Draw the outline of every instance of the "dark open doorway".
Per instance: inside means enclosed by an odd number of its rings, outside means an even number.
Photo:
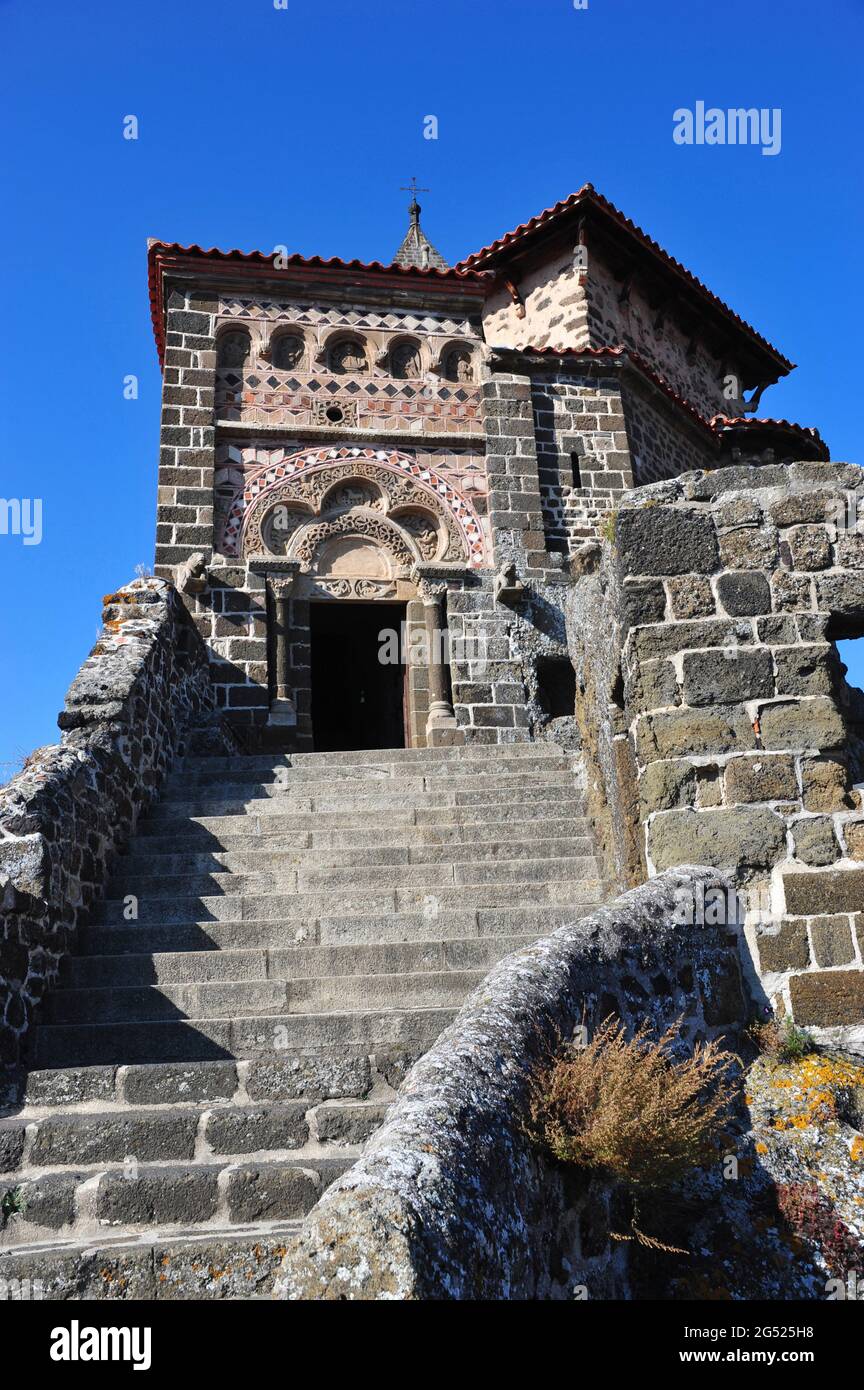
[[[313,745],[316,751],[357,749],[396,748],[405,747],[404,681],[405,667],[401,662],[381,662],[382,642],[378,634],[387,629],[400,636],[405,614],[405,604],[311,603],[310,608]],[[392,658],[394,643],[387,644]]]

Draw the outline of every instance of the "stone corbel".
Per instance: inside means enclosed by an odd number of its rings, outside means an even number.
[[[526,587],[517,574],[515,564],[511,562],[503,566],[495,575],[493,590],[495,601],[506,604],[512,604],[522,597]]]
[[[526,315],[526,310],[524,301],[518,288],[512,280],[505,278],[503,282],[514,306],[517,318],[524,319]]]
[[[175,585],[178,591],[182,594],[194,595],[203,593],[207,589],[208,579],[207,564],[204,555],[200,552],[194,552],[185,563],[176,567],[175,572]]]

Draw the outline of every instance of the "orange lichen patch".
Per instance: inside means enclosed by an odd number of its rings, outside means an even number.
[[[857,1135],[853,1140],[850,1150],[850,1154],[853,1161],[864,1161],[864,1137]]]
[[[755,1148],[757,1153],[764,1154],[768,1152],[768,1146],[763,1142],[761,1141],[756,1143]]]

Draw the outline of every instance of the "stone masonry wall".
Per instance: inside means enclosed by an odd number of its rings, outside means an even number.
[[[859,526],[862,471],[853,465],[801,464],[737,468],[695,473],[627,495],[617,515],[614,550],[607,545],[602,566],[605,599],[616,611],[621,643],[620,724],[629,740],[638,797],[637,828],[650,874],[690,861],[734,869],[748,899],[748,937],[764,987],[776,1006],[824,1040],[864,1050],[864,823],[860,725],[862,696],[845,685],[834,641],[864,633],[864,528]],[[594,760],[591,773],[603,785],[616,771]]]
[[[695,900],[713,886],[727,887],[715,872],[698,869],[669,873],[503,960],[467,1001],[456,1020],[411,1071],[386,1122],[369,1141],[361,1159],[324,1194],[286,1255],[278,1287],[282,1298],[373,1300],[605,1299],[628,1297],[628,1244],[611,1238],[630,1222],[627,1198],[598,1177],[579,1176],[547,1160],[528,1136],[528,1084],[532,1071],[583,1024],[590,1028],[615,1011],[631,1029],[649,1018],[658,1034],[680,1018],[680,1055],[688,1054],[697,1038],[733,1035],[748,1013],[734,933],[718,927],[674,925],[682,893]]]
[[[63,741],[33,753],[22,771],[0,790],[0,904],[3,912],[0,939],[0,1063],[16,1062],[35,1008],[56,975],[59,961],[71,946],[77,925],[101,893],[115,853],[131,834],[143,809],[156,795],[191,726],[206,719],[212,704],[206,649],[175,590],[163,580],[138,579],[105,599],[102,634],[69,689],[59,721]]]

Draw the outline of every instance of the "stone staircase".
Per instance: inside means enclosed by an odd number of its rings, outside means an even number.
[[[579,790],[580,760],[552,745],[519,745],[262,757],[188,757],[139,831],[91,924],[80,931],[79,954],[65,962],[61,984],[45,1001],[28,1072],[7,1079],[0,1122],[0,1282],[50,1298],[264,1297],[295,1226],[381,1122],[404,1073],[454,1016],[466,995],[503,955],[590,910],[604,896]]]

